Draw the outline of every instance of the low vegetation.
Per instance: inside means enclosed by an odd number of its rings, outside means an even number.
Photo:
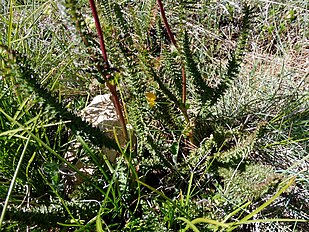
[[[0,6],[0,189],[1,207],[0,228],[5,231],[308,231],[309,210],[308,133],[309,111],[308,96],[308,6],[305,0],[283,1],[206,1],[116,0],[100,1],[72,0],[54,1],[26,0],[22,1],[4,0]],[[109,94],[119,119],[117,124],[109,128],[94,126],[83,118],[81,112],[96,95]]]

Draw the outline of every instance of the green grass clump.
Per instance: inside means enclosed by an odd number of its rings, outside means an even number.
[[[34,0],[18,1],[6,0],[0,7],[0,87],[0,203],[1,207],[0,228],[9,231],[27,230],[38,231],[213,231],[308,231],[308,192],[308,70],[306,65],[308,32],[308,11],[305,1],[281,2],[247,1],[120,1]],[[103,131],[83,119],[80,112],[96,95],[109,93],[119,118],[119,126]],[[112,160],[111,154],[117,154]]]

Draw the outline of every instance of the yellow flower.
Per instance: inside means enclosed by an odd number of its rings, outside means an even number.
[[[156,96],[155,94],[150,92],[146,92],[145,95],[149,105],[152,107],[154,106],[156,102],[155,102],[157,97]]]

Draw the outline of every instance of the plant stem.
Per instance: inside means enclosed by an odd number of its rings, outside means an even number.
[[[178,104],[178,106],[182,112],[184,116],[187,123],[190,124],[190,120],[187,112],[186,103],[186,76],[185,67],[183,61],[181,61],[181,65],[182,81],[182,98],[181,100],[182,104]],[[162,19],[168,34],[170,39],[178,51],[179,49],[179,48],[175,38],[171,30],[165,14],[165,9],[164,11],[163,5],[161,0],[157,0],[160,10]],[[192,130],[189,136],[189,140],[193,143],[194,143]]]
[[[120,101],[117,94],[116,85],[110,82],[109,77],[110,79],[110,75],[105,75],[103,76],[106,82],[108,88],[112,96],[112,100],[119,118],[122,129],[123,134],[125,139],[127,140],[128,138],[125,119],[124,118],[122,109]],[[97,13],[96,6],[94,0],[89,0],[90,5],[95,23],[96,28],[98,35],[100,43],[100,46],[103,58],[105,62],[105,64],[104,68],[109,69],[110,67],[108,60],[107,54],[104,42],[104,39],[101,27],[99,18]]]
[[[168,34],[174,46],[178,49],[178,45],[174,36],[171,30],[165,14],[165,9],[164,11],[163,5],[161,0],[157,0],[157,2],[159,6],[161,14],[162,19]],[[182,102],[185,106],[186,100],[186,75],[184,66],[183,62],[181,62],[182,70]]]
[[[163,22],[166,28],[168,34],[174,46],[177,48],[177,43],[172,33],[166,17],[162,2],[161,0],[157,0],[157,2],[159,6]]]
[[[94,0],[89,0],[90,5],[92,12],[92,14],[94,18],[96,28],[99,38],[100,46],[101,50],[104,60],[105,61],[107,66],[109,67],[107,53],[105,47],[104,39],[100,23],[97,12]]]
[[[126,127],[125,119],[124,118],[121,104],[117,94],[116,85],[111,83],[107,81],[107,86],[112,95],[112,100],[119,118],[122,129],[123,134],[125,139],[127,140],[128,139],[128,135]]]

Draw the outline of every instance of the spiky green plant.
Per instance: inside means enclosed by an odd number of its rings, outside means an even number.
[[[251,99],[249,88],[242,90],[242,65],[251,31],[258,33],[259,27],[252,27],[259,17],[251,7],[237,3],[214,1],[111,1],[83,1],[67,0],[56,3],[50,0],[42,4],[38,1],[17,2],[11,1],[1,9],[4,35],[0,35],[1,51],[0,138],[1,152],[1,198],[5,198],[1,222],[6,228],[23,229],[33,225],[40,229],[75,229],[79,231],[105,230],[112,231],[174,231],[189,228],[178,222],[182,220],[196,230],[195,223],[206,222],[216,226],[200,225],[204,229],[227,228],[231,230],[251,222],[252,215],[262,218],[259,222],[273,222],[261,211],[267,206],[274,207],[276,199],[285,197],[277,194],[267,200],[288,171],[278,175],[273,169],[252,160],[255,153],[276,147],[277,141],[267,144],[273,127],[280,132],[280,146],[290,142],[285,134],[297,107],[288,112],[284,110],[268,122],[270,117],[261,118],[252,111],[252,101],[237,108],[238,95],[232,99],[234,92],[241,91]],[[128,144],[118,143],[116,128],[114,139],[82,120],[76,113],[91,96],[86,87],[92,79],[97,79],[112,95]],[[62,157],[76,140],[80,145],[72,162]],[[112,163],[106,159],[102,145],[119,152],[116,161]],[[251,200],[256,209],[249,212],[243,199]],[[296,184],[304,180],[301,173],[296,173]],[[32,11],[29,17],[19,14],[19,10]],[[84,172],[80,165],[90,167],[94,172]],[[97,202],[90,213],[87,202]],[[303,120],[306,111],[300,110],[301,116],[295,113]],[[271,33],[273,29],[262,27],[264,35],[267,30]],[[55,22],[59,22],[60,27],[54,27]],[[26,212],[21,217],[19,210]],[[271,100],[277,100],[275,93]],[[61,16],[55,10],[60,9]],[[306,155],[300,161],[306,161]],[[252,186],[248,181],[255,182]]]

